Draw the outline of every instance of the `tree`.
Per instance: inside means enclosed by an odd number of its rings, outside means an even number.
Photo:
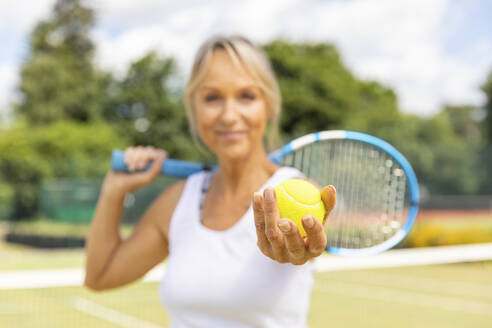
[[[486,135],[485,144],[481,153],[481,162],[483,165],[483,173],[484,177],[482,181],[481,188],[481,193],[492,193],[492,165],[489,163],[492,163],[492,72],[490,72],[485,82],[482,87],[482,91],[486,94],[486,100],[484,108],[486,115],[483,124]]]
[[[21,69],[21,80],[19,88],[21,99],[14,109],[17,116],[22,116],[31,124],[35,125],[52,123],[60,119],[71,119],[76,121],[87,122],[95,119],[99,116],[102,85],[106,81],[100,78],[101,73],[93,67],[93,59],[94,45],[89,36],[89,32],[94,23],[94,13],[92,9],[84,6],[80,0],[58,0],[54,7],[52,17],[37,24],[30,36],[29,43],[30,51]]]
[[[485,126],[487,134],[488,140],[488,144],[492,144],[492,71],[488,76],[486,82],[483,84],[482,89],[486,96],[486,102],[484,108],[486,112],[485,122]]]
[[[374,81],[362,81],[357,79],[344,65],[334,45],[323,43],[314,44],[310,43],[296,44],[278,40],[264,46],[265,50],[269,56],[281,89],[283,98],[283,107],[281,127],[286,137],[291,138],[315,131],[344,128],[363,132],[374,133],[383,126],[395,123],[400,117],[395,93],[390,89]]]
[[[128,145],[128,141],[117,135],[113,129],[107,125],[102,123],[86,124],[69,121],[61,121],[47,125],[32,127],[19,120],[13,125],[7,129],[0,129],[0,192],[0,196],[7,197],[8,207],[0,201],[0,211],[10,211],[13,218],[31,218],[37,213],[40,183],[45,179],[50,178],[73,177],[77,178],[102,177],[109,168],[110,155],[112,148],[121,148]],[[0,213],[0,217],[6,217],[6,213]]]
[[[154,52],[150,52],[140,59],[132,63],[125,77],[120,81],[114,81],[109,87],[108,94],[112,95],[104,106],[104,116],[106,121],[114,125],[120,134],[130,139],[134,145],[152,145],[166,150],[170,156],[181,159],[198,160],[203,159],[197,151],[188,132],[184,107],[181,100],[183,91],[174,91],[168,86],[176,75],[176,68],[173,60],[168,58],[162,58]]]
[[[406,156],[414,168],[421,183],[426,186],[431,192],[449,194],[473,193],[477,191],[479,178],[476,173],[477,163],[477,137],[476,125],[471,120],[472,109],[468,107],[448,107],[434,117],[427,119],[400,112],[395,91],[376,82],[359,80],[344,66],[335,47],[328,44],[293,44],[285,41],[277,40],[264,47],[271,60],[280,85],[284,101],[281,125],[284,135],[288,139],[315,131],[335,129],[346,129],[369,133],[385,140],[392,144]]]
[[[285,137],[292,138],[314,131],[337,128],[341,127],[346,120],[355,110],[357,101],[358,89],[357,81],[347,69],[343,66],[338,53],[334,46],[322,43],[316,44],[295,44],[280,40],[278,40],[264,46],[264,49],[270,58],[279,83],[283,98],[283,111],[281,117],[281,128]]]
[[[452,118],[449,111],[444,110],[431,119],[423,120],[419,135],[423,143],[427,145],[432,151],[434,159],[432,169],[426,172],[425,178],[432,187],[431,191],[446,194],[472,194],[477,192],[479,185],[479,176],[477,173],[477,149],[473,144],[469,144],[466,138],[455,132],[457,125],[453,125]]]
[[[455,133],[465,139],[469,146],[476,148],[480,147],[483,139],[487,136],[482,136],[482,132],[480,128],[480,123],[475,117],[475,113],[477,109],[473,106],[469,105],[462,105],[460,106],[456,105],[452,106],[448,105],[443,108],[442,112],[446,113],[449,119]]]

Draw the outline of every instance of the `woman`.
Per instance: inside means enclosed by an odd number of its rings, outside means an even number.
[[[118,230],[125,194],[151,183],[158,174],[167,153],[151,147],[135,147],[125,150],[125,162],[132,171],[144,168],[150,160],[154,162],[148,171],[131,174],[107,172],[88,238],[85,285],[94,290],[113,288],[135,281],[160,262],[167,258],[166,273],[159,287],[159,293],[171,319],[171,327],[305,327],[313,276],[313,264],[310,260],[320,255],[327,244],[321,223],[308,215],[302,219],[308,238],[303,239],[292,221],[279,217],[275,193],[272,187],[285,180],[303,175],[297,169],[277,166],[268,159],[264,144],[264,137],[267,125],[271,136],[276,132],[280,110],[280,93],[269,63],[262,51],[244,37],[214,37],[203,44],[197,54],[185,94],[185,102],[192,135],[217,156],[219,168],[213,172],[201,172],[176,183],[164,191],[148,209],[128,239],[121,240]],[[322,198],[328,214],[335,205],[335,190],[331,185],[322,189]]]

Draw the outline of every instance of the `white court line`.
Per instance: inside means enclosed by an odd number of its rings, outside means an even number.
[[[84,269],[78,268],[74,268],[71,269],[32,270],[11,271],[0,273],[0,290],[19,289],[47,288],[52,287],[82,286],[83,284],[85,274]],[[165,271],[165,266],[161,264],[157,266],[146,274],[143,280],[145,282],[150,282],[159,281],[162,277]]]
[[[95,303],[83,298],[78,297],[73,299],[72,306],[74,308],[77,310],[98,318],[117,325],[121,327],[130,328],[138,327],[141,328],[162,328],[161,326],[136,318],[123,313],[103,306],[99,304]]]
[[[320,256],[315,263],[316,269],[321,272],[332,271],[362,269],[389,267],[414,266],[451,263],[492,260],[492,243],[484,243],[482,244],[476,244],[453,246],[430,247],[426,248],[402,249],[392,250],[380,254],[369,256],[364,256],[342,257],[331,255]]]
[[[451,263],[475,261],[492,260],[492,243],[466,245],[393,250],[380,254],[371,256],[349,257],[340,257],[327,254],[319,257],[315,262],[316,269],[321,272],[332,271],[364,269],[388,267],[411,266]],[[74,286],[82,286],[84,278],[84,269],[80,268],[73,269],[29,270],[0,272],[0,290]],[[144,278],[143,282],[155,282],[161,279],[166,268],[161,264],[149,272]]]
[[[75,268],[73,269],[63,269],[41,270],[33,270],[11,271],[0,273],[0,290],[17,289],[46,288],[49,287],[78,286],[83,285],[84,275],[84,270],[80,268]]]
[[[334,293],[342,295],[374,300],[386,301],[386,302],[406,304],[442,310],[487,316],[492,318],[492,303],[469,300],[464,300],[460,298],[433,295],[415,292],[392,289],[393,288],[369,286],[361,284],[334,282],[336,281],[326,281],[321,284],[316,284],[313,290],[326,293]]]
[[[163,264],[155,267],[150,271],[147,273],[143,279],[143,282],[153,282],[160,281],[164,275],[165,271],[165,265]]]

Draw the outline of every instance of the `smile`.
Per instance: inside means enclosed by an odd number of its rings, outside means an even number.
[[[216,132],[216,133],[219,137],[229,141],[237,140],[241,138],[246,135],[246,131],[222,131],[220,132]]]

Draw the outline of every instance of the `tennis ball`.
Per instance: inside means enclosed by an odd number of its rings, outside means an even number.
[[[312,215],[321,222],[325,215],[325,209],[322,201],[320,192],[317,187],[305,180],[299,179],[291,179],[283,182],[276,186],[275,189],[277,197],[277,202],[280,214],[280,218],[287,218],[295,222],[299,229],[301,236],[307,236],[302,224],[302,218],[306,215]]]

